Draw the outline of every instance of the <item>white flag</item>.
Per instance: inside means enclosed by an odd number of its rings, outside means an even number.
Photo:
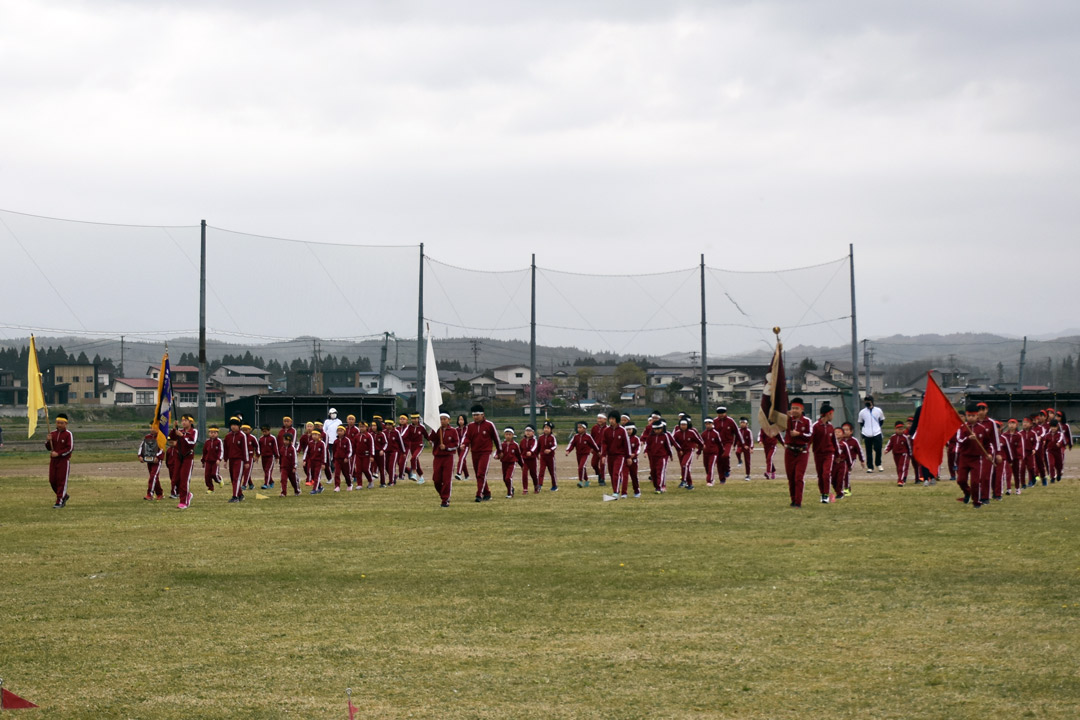
[[[422,414],[422,420],[432,431],[440,427],[439,415],[442,402],[442,393],[438,375],[437,365],[434,352],[432,339],[429,330],[425,364],[424,397],[425,402]]]

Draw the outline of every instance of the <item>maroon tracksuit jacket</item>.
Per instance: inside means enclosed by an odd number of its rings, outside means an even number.
[[[49,482],[56,496],[56,502],[61,504],[65,502],[68,495],[67,490],[70,467],[70,457],[73,450],[73,435],[69,429],[51,431],[45,443],[46,449],[57,453],[57,457],[50,457],[49,474]]]
[[[783,441],[785,448],[785,470],[788,481],[790,495],[792,504],[797,507],[801,507],[804,484],[804,477],[809,457],[812,424],[810,420],[804,416],[797,419],[789,416]]]
[[[491,491],[486,479],[487,471],[492,452],[498,448],[501,441],[495,426],[490,420],[485,419],[471,422],[467,427],[465,441],[470,450],[477,487],[477,497],[491,497]]]
[[[460,442],[458,430],[453,427],[441,427],[427,432],[427,438],[432,443],[433,453],[433,467],[432,471],[433,483],[443,505],[448,505],[451,496],[455,454]]]

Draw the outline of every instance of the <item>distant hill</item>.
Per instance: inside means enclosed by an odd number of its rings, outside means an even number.
[[[984,333],[955,333],[947,335],[932,334],[912,336],[899,335],[875,338],[870,341],[875,366],[953,358],[958,365],[989,372],[1000,362],[1014,374],[1023,342],[1019,339]],[[351,360],[364,356],[377,368],[383,343],[377,340],[347,343],[303,337],[288,341],[263,344],[237,344],[208,339],[207,349],[210,359],[250,352],[268,362],[273,359],[283,362],[312,357],[314,344],[323,355],[344,356]],[[457,361],[474,369],[474,357],[481,369],[529,362],[529,345],[525,341],[481,338],[444,338],[435,340],[436,355],[440,360]],[[68,353],[107,356],[119,364],[121,353],[120,338],[98,338],[37,336],[38,348],[61,345]],[[1029,338],[1027,361],[1031,366],[1051,360],[1056,363],[1068,355],[1080,356],[1080,332],[1065,336],[1039,339]],[[627,359],[611,353],[598,354],[572,347],[537,346],[537,364],[542,373],[590,356],[600,363]],[[123,344],[126,374],[141,373],[146,365],[159,362],[165,343],[128,340]],[[801,344],[785,347],[788,364],[810,357],[820,364],[826,360],[850,363],[850,345],[822,346]],[[392,366],[416,365],[416,340],[397,342],[391,338],[388,343],[388,364]],[[709,353],[710,364],[767,362],[771,352],[763,346],[761,350],[736,356]],[[661,365],[686,365],[701,362],[695,353],[680,352],[645,357],[651,362]],[[197,353],[197,338],[184,337],[168,339],[171,355],[177,357],[184,352]],[[27,340],[0,340],[0,347],[22,347]],[[862,364],[862,348],[860,344],[858,361]]]

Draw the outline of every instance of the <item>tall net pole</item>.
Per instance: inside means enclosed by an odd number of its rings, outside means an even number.
[[[701,305],[701,385],[700,391],[701,421],[703,428],[705,418],[708,417],[708,389],[707,356],[707,323],[706,312],[705,263],[704,254],[701,254],[700,265]]]
[[[198,379],[198,407],[197,411],[198,437],[205,442],[206,434],[206,395],[207,367],[206,344],[206,221],[202,219],[200,229],[200,283],[199,328]]]
[[[425,374],[424,366],[426,355],[424,348],[423,316],[424,312],[424,244],[420,242],[419,255],[419,274],[418,297],[417,330],[417,350],[415,412],[420,414],[424,405],[424,390],[423,385]]]
[[[536,388],[538,380],[536,362],[536,269],[535,254],[531,254],[531,304],[530,327],[530,422],[535,429],[536,426]]]
[[[854,423],[858,414],[858,381],[859,375],[857,361],[858,357],[857,348],[857,326],[855,280],[853,249],[853,242],[849,247],[850,286],[851,308],[851,348],[852,370],[851,413],[849,421]],[[867,383],[869,387],[869,368],[867,368]]]

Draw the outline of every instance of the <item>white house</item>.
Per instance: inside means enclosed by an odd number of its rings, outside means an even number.
[[[527,366],[521,365],[506,365],[492,369],[497,382],[512,385],[530,385],[532,381],[531,369]]]

